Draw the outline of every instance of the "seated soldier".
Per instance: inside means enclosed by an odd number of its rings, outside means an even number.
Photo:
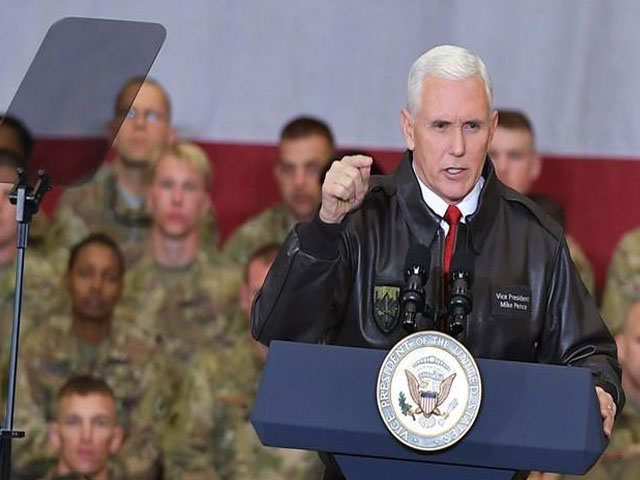
[[[640,478],[640,301],[637,297],[630,304],[626,316],[615,337],[618,350],[618,356],[622,371],[622,383],[626,399],[625,405],[617,420],[608,446],[596,465],[584,476],[577,477],[569,476],[562,476],[563,479],[576,478],[584,478],[590,480],[635,480]]]
[[[219,256],[203,250],[201,233],[198,224],[208,213],[211,203],[210,197],[211,169],[209,160],[204,151],[194,144],[180,141],[162,153],[153,165],[147,203],[153,218],[150,237],[144,256],[128,275],[124,305],[137,312],[136,323],[154,336],[161,349],[179,365],[184,365],[198,348],[212,348],[219,341],[225,341],[229,324],[226,311],[236,295],[240,274],[236,267],[231,266]]]
[[[636,298],[640,298],[640,226],[625,234],[619,242],[614,251],[609,265],[606,283],[603,295],[601,311],[603,319],[611,331],[615,333],[619,330],[625,319],[625,313]]]
[[[244,271],[244,281],[239,290],[239,299],[233,317],[234,328],[238,330],[237,344],[222,351],[213,352],[204,350],[195,355],[194,360],[186,370],[186,380],[176,405],[175,419],[178,429],[168,439],[165,449],[167,460],[167,471],[170,477],[191,480],[217,478],[279,480],[277,479],[300,480],[320,478],[323,470],[321,462],[315,453],[299,450],[264,447],[261,443],[248,419],[258,388],[268,348],[253,339],[250,333],[249,317],[252,299],[260,288],[280,248],[279,244],[267,244],[251,254]]]
[[[333,135],[328,125],[320,120],[309,117],[298,117],[289,122],[281,131],[278,161],[273,172],[280,192],[281,202],[250,219],[236,230],[224,245],[224,254],[239,265],[245,265],[250,254],[261,246],[271,243],[282,243],[296,223],[310,220],[320,205],[321,195],[321,187],[320,176],[332,157],[334,145]]]
[[[116,416],[116,399],[112,390],[103,380],[86,375],[73,377],[66,382],[57,394],[55,416],[49,427],[49,442],[57,453],[57,463],[42,480],[80,479],[85,480],[111,480],[122,477],[113,471],[114,467],[109,465],[110,456],[117,452],[123,442],[123,429],[118,424]]]
[[[109,137],[114,136],[113,145],[116,155],[114,161],[103,166],[88,183],[81,186],[67,189],[58,202],[48,241],[50,249],[68,248],[91,232],[104,232],[113,237],[123,249],[128,267],[136,262],[143,252],[151,224],[151,219],[144,203],[149,181],[148,173],[149,165],[157,154],[175,141],[176,133],[171,124],[171,101],[165,89],[154,79],[137,77],[128,81],[117,94],[114,106],[114,114],[109,127]],[[214,213],[211,209],[202,222],[203,248],[215,252],[218,248],[218,234]]]
[[[16,207],[9,202],[9,196],[16,178],[16,168],[24,166],[24,159],[16,153],[8,150],[0,150],[0,309],[0,392],[4,391],[6,383],[5,376],[9,358],[13,314],[14,290],[16,275],[15,267],[17,226],[16,219]],[[47,261],[35,252],[28,250],[25,260],[25,266],[21,331],[22,335],[26,334],[33,326],[33,316],[39,312],[45,313],[53,307],[61,293],[52,280],[54,276],[53,270]],[[4,393],[0,399],[0,407],[4,402]]]
[[[504,184],[525,195],[529,195],[532,185],[538,178],[542,170],[542,159],[536,150],[533,126],[525,114],[519,111],[505,110],[498,110],[498,125],[490,146],[489,154],[495,166],[497,176]],[[584,252],[575,239],[566,233],[565,235],[571,258],[586,287],[593,296],[595,292],[595,280],[592,267]]]
[[[46,423],[54,418],[56,393],[68,378],[74,375],[93,375],[102,378],[116,389],[121,424],[129,434],[118,457],[131,478],[155,478],[160,468],[160,456],[151,427],[161,422],[163,402],[169,403],[174,385],[170,382],[178,377],[169,373],[169,367],[155,347],[155,342],[134,325],[133,318],[121,311],[114,313],[123,286],[124,264],[123,255],[116,243],[105,235],[96,233],[88,236],[71,250],[65,282],[70,298],[71,310],[53,316],[43,325],[33,329],[25,338],[20,353],[20,362],[16,424],[28,432],[27,437],[14,445],[14,469],[25,474],[38,473],[42,475],[53,459],[52,452],[46,448]],[[154,382],[161,382],[168,389],[165,397],[160,390],[154,393],[154,408],[140,408]]]

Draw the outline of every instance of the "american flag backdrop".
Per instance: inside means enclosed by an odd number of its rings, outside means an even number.
[[[640,77],[639,40],[635,27],[640,14],[640,3],[633,0],[541,0],[534,2],[455,0],[400,0],[396,1],[330,0],[322,2],[278,0],[157,0],[88,2],[84,0],[35,1],[5,2],[0,17],[0,111],[7,108],[49,25],[67,15],[159,22],[167,28],[168,38],[150,73],[168,89],[174,106],[174,121],[181,137],[200,141],[213,159],[215,180],[212,193],[224,235],[278,197],[271,173],[277,154],[277,136],[283,123],[301,113],[319,116],[331,124],[340,147],[367,150],[389,171],[397,164],[403,146],[398,113],[405,103],[406,75],[415,57],[436,44],[452,43],[471,48],[485,60],[494,80],[494,106],[525,110],[535,125],[538,146],[547,161],[536,191],[551,194],[565,205],[569,231],[579,240],[595,267],[601,284],[611,251],[623,232],[640,223],[640,91],[637,84]],[[72,67],[74,59],[61,56],[60,68]],[[51,195],[44,210],[51,212],[57,196]],[[80,140],[70,134],[63,142]]]

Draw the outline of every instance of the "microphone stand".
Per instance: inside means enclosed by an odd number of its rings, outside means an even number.
[[[17,238],[16,277],[15,281],[13,318],[11,342],[11,350],[6,409],[4,426],[0,432],[0,479],[9,479],[11,472],[11,439],[25,437],[25,432],[13,430],[18,359],[20,322],[21,319],[24,267],[30,224],[33,215],[38,212],[39,205],[45,193],[51,189],[49,178],[43,169],[38,172],[39,181],[34,188],[29,187],[27,171],[22,168],[17,168],[18,179],[9,195],[10,202],[16,206]]]

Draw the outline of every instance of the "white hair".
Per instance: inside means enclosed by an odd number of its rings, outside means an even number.
[[[425,77],[430,76],[451,80],[462,80],[478,75],[484,82],[490,110],[493,96],[491,78],[484,62],[475,53],[461,47],[449,45],[442,45],[433,48],[421,55],[413,64],[409,72],[407,87],[407,108],[414,117],[421,102],[422,93]]]

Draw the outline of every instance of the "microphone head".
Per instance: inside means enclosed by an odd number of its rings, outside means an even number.
[[[418,274],[426,275],[429,270],[431,257],[429,248],[420,244],[412,244],[407,253],[405,265],[405,280],[409,275]]]

